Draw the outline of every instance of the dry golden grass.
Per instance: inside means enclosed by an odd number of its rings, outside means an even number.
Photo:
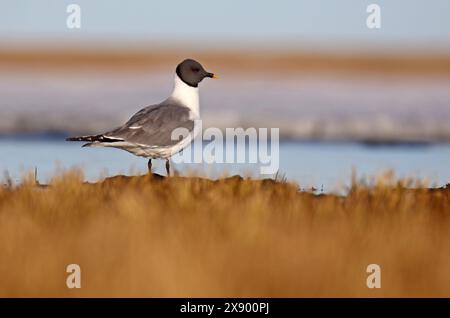
[[[297,186],[280,182],[243,180],[235,177],[215,182],[196,178],[171,178],[162,180],[149,177],[116,177],[94,185],[82,184],[80,174],[72,172],[54,180],[49,188],[39,188],[29,181],[14,189],[6,187],[0,188],[0,296],[59,296],[155,296],[159,297],[230,296],[238,297],[369,296],[450,296],[450,190],[409,190],[401,185],[380,181],[372,187],[354,185],[347,197],[299,192]],[[66,265],[77,262],[81,267],[82,289],[70,290],[66,287]],[[366,288],[366,265],[378,263],[382,270],[382,289],[375,290]]]

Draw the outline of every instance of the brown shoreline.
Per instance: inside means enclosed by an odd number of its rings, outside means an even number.
[[[263,54],[247,50],[225,51],[213,50],[205,51],[156,49],[152,50],[130,50],[126,51],[110,50],[97,51],[89,50],[70,49],[33,50],[0,48],[0,68],[31,68],[55,70],[77,69],[81,67],[90,67],[112,69],[123,69],[138,70],[149,68],[172,66],[174,62],[186,57],[194,57],[206,64],[214,65],[218,68],[241,72],[290,72],[288,73],[329,71],[336,72],[361,72],[410,75],[418,74],[450,76],[450,55],[392,55],[374,54],[354,55],[350,53],[335,54],[321,53],[312,53],[300,51],[271,51]]]

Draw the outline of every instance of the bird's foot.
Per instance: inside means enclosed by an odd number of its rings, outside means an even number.
[[[170,175],[170,163],[168,159],[167,160],[165,165],[166,169],[167,177],[171,176]]]
[[[148,174],[150,175],[154,174],[152,172],[152,164],[151,159],[149,159],[148,164]]]

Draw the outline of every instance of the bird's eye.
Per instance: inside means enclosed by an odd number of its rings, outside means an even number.
[[[196,73],[200,71],[200,69],[195,67],[194,68],[193,66],[192,71]]]

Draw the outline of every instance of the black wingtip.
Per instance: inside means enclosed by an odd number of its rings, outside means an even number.
[[[97,139],[102,136],[98,135],[100,136],[83,136],[69,137],[64,140],[68,141],[93,141]]]
[[[92,135],[90,136],[86,136],[70,137],[66,138],[66,141],[83,141],[92,143],[95,142],[112,142],[123,141],[123,139],[105,136],[103,135]]]
[[[64,140],[68,141],[91,141],[92,137],[93,136],[78,136],[76,137],[69,137]]]

